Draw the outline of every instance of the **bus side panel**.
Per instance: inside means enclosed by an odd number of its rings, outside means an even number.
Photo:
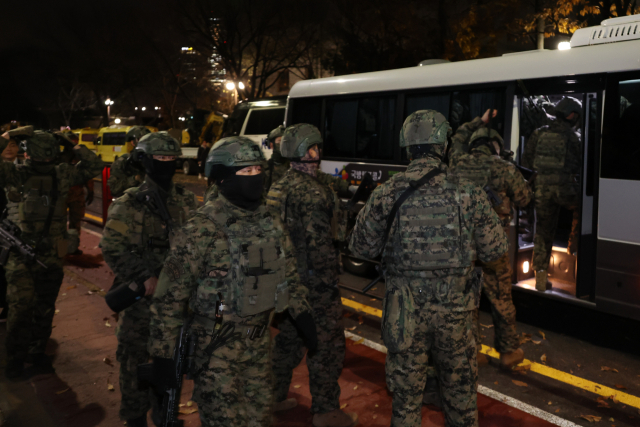
[[[600,179],[599,204],[598,239],[596,274],[596,304],[598,309],[622,316],[640,320],[640,230],[637,213],[640,212],[640,200],[637,196],[640,192],[640,181],[633,181],[609,179]]]

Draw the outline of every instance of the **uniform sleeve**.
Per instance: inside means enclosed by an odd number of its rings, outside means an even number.
[[[206,191],[204,198],[204,202],[206,203],[207,202],[216,200],[218,196],[218,188],[216,184],[212,184]]]
[[[137,174],[127,173],[126,164],[127,157],[122,156],[115,160],[111,168],[111,174],[108,182],[111,192],[114,197],[121,197],[126,189],[140,186],[143,182],[136,178]]]
[[[20,185],[20,177],[17,168],[13,162],[8,162],[0,161],[0,187],[4,188],[10,186],[14,186],[16,187]],[[4,138],[5,137],[0,136],[0,154],[7,146],[10,141]]]
[[[372,259],[379,255],[383,251],[385,242],[383,241],[387,218],[393,204],[393,200],[389,195],[384,193],[387,186],[383,185],[376,188],[363,208],[358,214],[355,226],[352,232],[349,244],[349,249],[352,254],[358,257],[366,259]]]
[[[200,235],[200,228],[197,223],[192,220],[177,232],[161,272],[151,305],[150,330],[150,338],[148,344],[148,351],[152,357],[172,358],[176,339],[186,317],[188,302],[197,285],[198,274],[203,257],[198,249],[197,240]]]
[[[471,193],[471,203],[470,210],[472,214],[472,218],[477,255],[478,259],[483,262],[490,262],[499,258],[508,251],[508,241],[498,216],[488,200],[485,194],[479,187],[474,187]]]
[[[532,196],[531,188],[522,175],[513,164],[507,163],[505,179],[507,180],[507,195],[513,202],[515,206],[520,207],[526,206],[530,203]]]
[[[92,179],[100,174],[104,168],[104,164],[99,157],[85,146],[81,145],[79,149],[74,149],[74,152],[78,161],[74,168],[71,168],[70,179],[70,185],[84,185],[88,180]]]
[[[109,208],[108,216],[100,244],[104,259],[116,276],[123,281],[128,282],[134,281],[143,282],[157,274],[149,269],[149,263],[145,260],[142,252],[138,246],[132,242],[132,235],[135,226],[134,219],[135,208],[131,206],[128,197],[116,200]]]
[[[469,148],[468,146],[471,135],[484,124],[480,117],[476,117],[475,119],[460,126],[451,139],[451,148],[450,152],[451,166],[456,166],[453,160],[462,154],[467,153]]]
[[[289,291],[289,305],[288,309],[292,317],[295,318],[303,312],[310,312],[312,311],[307,299],[308,295],[308,290],[302,283],[298,271],[297,261],[294,250],[293,244],[289,235],[285,229],[285,241],[284,248],[286,256],[286,275]]]
[[[522,156],[521,163],[525,168],[533,169],[533,167],[538,139],[540,135],[541,130],[539,129],[534,131],[526,142],[525,144],[524,151]]]
[[[317,171],[317,177],[318,181],[325,185],[327,185],[333,189],[337,193],[344,193],[349,191],[349,182],[346,180],[344,180],[340,177],[336,177],[332,175],[325,173],[321,171]]]
[[[189,214],[192,215],[199,207],[199,206],[196,195],[192,192],[187,190],[185,190],[185,197],[186,205],[189,210]]]

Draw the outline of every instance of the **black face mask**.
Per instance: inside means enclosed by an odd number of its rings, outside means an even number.
[[[145,171],[150,178],[164,190],[168,192],[170,188],[176,169],[176,161],[161,161],[147,158],[144,162]]]
[[[259,173],[261,174],[248,176],[246,175],[232,175],[222,181],[218,185],[220,193],[232,203],[240,208],[252,211],[256,210],[260,205],[262,201],[262,194],[264,186],[264,173]]]

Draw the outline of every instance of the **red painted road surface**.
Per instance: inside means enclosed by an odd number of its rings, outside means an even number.
[[[7,426],[58,426],[62,427],[123,426],[118,417],[119,396],[118,365],[115,359],[116,341],[114,334],[116,321],[100,295],[86,287],[90,283],[105,290],[109,289],[113,276],[102,260],[98,246],[99,236],[83,232],[81,248],[86,255],[70,259],[66,268],[77,275],[67,274],[58,299],[52,339],[48,351],[55,356],[56,374],[39,376],[18,382],[0,381],[1,405],[7,419]],[[386,388],[384,373],[385,354],[347,339],[347,354],[340,382],[342,391],[341,402],[345,411],[359,413],[359,426],[389,426],[391,411],[391,397]],[[490,398],[478,395],[480,426],[550,426],[551,424]],[[311,426],[310,399],[307,365],[303,362],[294,372],[290,396],[298,399],[299,407],[275,417],[274,426],[287,427]],[[444,426],[443,414],[431,407],[423,407],[423,426]],[[197,412],[183,416],[186,426],[200,426]],[[191,394],[191,382],[187,382],[183,395],[183,403],[187,403]],[[197,409],[186,405],[182,409],[187,412]]]

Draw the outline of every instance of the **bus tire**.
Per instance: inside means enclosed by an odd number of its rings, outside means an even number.
[[[352,258],[350,256],[342,254],[342,260],[343,266],[345,271],[351,274],[358,276],[367,276],[375,271],[375,264],[371,262],[363,260]]]
[[[191,159],[185,159],[182,164],[182,169],[184,174],[187,175],[192,175],[196,174],[198,165],[196,161]]]

